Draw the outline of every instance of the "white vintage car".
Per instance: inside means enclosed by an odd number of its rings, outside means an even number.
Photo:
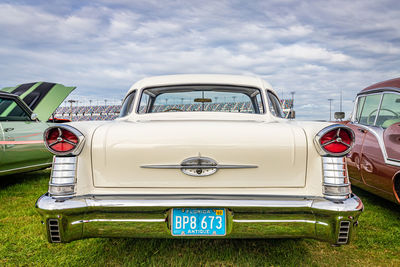
[[[322,122],[300,122],[284,119],[278,97],[270,85],[259,78],[222,75],[175,75],[147,78],[133,84],[124,101],[120,118],[110,122],[78,122],[49,127],[44,135],[45,143],[54,156],[48,192],[38,199],[36,206],[42,217],[49,242],[68,242],[89,237],[190,238],[312,238],[338,245],[348,243],[363,207],[361,200],[351,192],[344,157],[352,147],[354,136],[352,130],[345,126]]]

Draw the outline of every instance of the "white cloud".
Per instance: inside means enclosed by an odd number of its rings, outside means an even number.
[[[399,76],[400,56],[400,26],[399,8],[396,1],[375,2],[371,1],[271,1],[156,1],[113,1],[103,0],[90,2],[72,1],[61,1],[57,7],[28,1],[24,4],[0,3],[0,61],[0,86],[8,86],[19,83],[40,80],[54,81],[78,86],[75,95],[92,97],[97,94],[110,98],[120,99],[132,83],[145,76],[180,73],[225,73],[257,75],[269,81],[283,97],[288,97],[290,91],[296,91],[297,115],[301,118],[327,119],[330,115],[325,112],[329,107],[327,98],[334,98],[333,107],[338,110],[339,91],[343,90],[344,108],[347,113],[351,110],[353,98],[359,90],[375,82]]]
[[[341,63],[350,61],[350,57],[344,54],[339,52],[329,51],[325,48],[315,47],[307,45],[303,45],[295,44],[296,45],[283,46],[272,50],[268,52],[268,54],[280,57],[283,57],[293,59],[300,59],[312,61],[326,61],[330,63]]]

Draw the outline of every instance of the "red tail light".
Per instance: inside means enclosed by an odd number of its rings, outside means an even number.
[[[325,155],[342,156],[346,154],[351,150],[354,140],[354,135],[353,131],[349,128],[342,125],[333,125],[324,129],[317,135],[316,140],[318,142],[317,146],[322,149],[322,154]]]
[[[45,131],[44,136],[46,147],[53,153],[57,155],[77,154],[80,147],[82,147],[81,143],[83,142],[83,136],[81,133],[71,126],[64,125],[62,126],[58,126],[49,128]]]

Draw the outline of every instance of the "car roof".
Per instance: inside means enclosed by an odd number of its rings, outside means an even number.
[[[3,97],[10,98],[14,100],[28,112],[29,115],[30,113],[31,115],[32,111],[29,107],[19,96],[15,94],[2,91],[0,91],[0,97]]]
[[[377,91],[390,90],[400,91],[400,77],[398,78],[396,78],[380,82],[377,83],[367,87],[362,90],[361,91],[359,94],[363,94]]]
[[[18,98],[18,96],[14,94],[6,92],[0,91],[0,96],[3,96],[14,97]]]
[[[157,76],[145,78],[137,82],[130,88],[129,92],[134,91],[132,90],[153,87],[165,86],[180,85],[200,85],[204,84],[211,85],[224,85],[243,86],[247,86],[265,89],[269,89],[274,92],[270,84],[258,77],[235,75],[211,74],[180,74],[178,75],[173,75]]]

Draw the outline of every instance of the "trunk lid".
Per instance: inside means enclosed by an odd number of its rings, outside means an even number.
[[[282,123],[270,123],[251,121],[189,121],[153,121],[131,122],[125,121],[115,122],[99,127],[93,136],[92,155],[94,186],[99,187],[154,188],[214,188],[305,187],[307,142],[304,131],[299,127]],[[233,165],[239,168],[225,168],[217,170],[213,175],[199,177],[184,174],[179,165],[185,161],[190,165],[194,162],[186,159],[193,158],[207,158],[215,161],[218,165],[229,166]],[[151,165],[171,168],[142,168]]]
[[[27,104],[32,111],[38,115],[39,120],[43,121],[47,121],[51,115],[62,102],[76,87],[67,87],[63,85],[55,83],[41,82],[34,83],[28,83],[19,85],[15,87],[9,87],[3,88],[0,90],[17,95]]]

